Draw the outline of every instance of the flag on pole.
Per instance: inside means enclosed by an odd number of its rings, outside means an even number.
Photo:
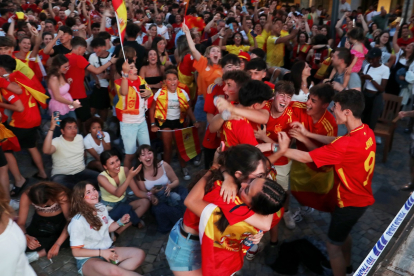
[[[175,139],[176,141],[177,147],[181,156],[186,162],[197,156],[201,151],[201,149],[197,130],[194,126],[189,128],[181,129],[174,130]]]
[[[117,21],[118,31],[122,50],[125,60],[125,56],[123,47],[123,43],[125,36],[127,20],[127,13],[126,6],[123,0],[113,0],[112,3],[115,13]]]

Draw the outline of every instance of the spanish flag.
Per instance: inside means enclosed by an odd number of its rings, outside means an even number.
[[[184,21],[186,25],[187,25],[189,29],[196,28],[200,32],[202,32],[206,25],[204,21],[201,17],[197,17],[189,15],[188,15],[186,16],[185,17],[185,21]]]
[[[127,21],[127,12],[125,4],[123,0],[113,0],[112,3],[115,13],[117,17],[117,22],[121,44],[122,44],[124,40],[126,27]]]
[[[34,78],[30,79],[22,73],[19,71],[15,71],[9,75],[9,78],[10,82],[15,82],[28,91],[33,97],[40,105],[43,109],[47,109],[47,105],[46,101],[49,97],[45,94],[45,90],[44,88],[38,80],[38,79]]]
[[[20,145],[17,138],[14,134],[13,132],[8,129],[1,123],[0,124],[0,144],[3,151],[9,151],[11,150],[17,152],[21,150]]]
[[[178,129],[174,130],[175,139],[176,141],[177,147],[181,156],[186,162],[197,156],[201,151],[201,150],[197,129],[194,127],[188,127],[190,128]]]

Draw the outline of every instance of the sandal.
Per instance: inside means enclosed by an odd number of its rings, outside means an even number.
[[[49,178],[48,177],[44,178],[40,177],[38,174],[38,173],[35,174],[31,177],[42,181],[49,181]]]
[[[10,192],[10,196],[13,197],[18,197],[28,183],[28,179],[26,178],[25,177],[25,181],[21,187],[13,186],[13,187]]]

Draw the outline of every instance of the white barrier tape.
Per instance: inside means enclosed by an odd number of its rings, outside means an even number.
[[[367,275],[391,239],[403,221],[407,214],[411,209],[414,203],[414,192],[407,200],[404,205],[400,210],[378,241],[354,274],[354,276],[360,276]]]
[[[173,132],[177,130],[183,130],[195,127],[193,126],[189,127],[180,129],[170,130],[159,130],[156,132]]]

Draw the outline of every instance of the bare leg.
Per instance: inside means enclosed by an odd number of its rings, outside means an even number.
[[[273,243],[279,242],[278,241],[278,225],[276,225],[272,228],[271,228],[269,232],[270,232],[270,242]],[[275,213],[274,215],[276,215]]]
[[[285,211],[289,211],[290,199],[290,191],[286,191],[286,198],[285,202],[283,206],[285,210]]]
[[[8,200],[10,199],[9,192],[10,187],[9,184],[8,166],[7,164],[4,166],[0,167],[0,184],[5,192],[5,196],[7,199]]]
[[[132,225],[132,223],[130,222],[126,224],[122,227],[118,228],[115,232],[118,234],[120,234],[125,231],[128,227]]]
[[[5,153],[5,156],[7,160],[8,164],[8,166],[14,178],[16,187],[20,187],[24,184],[25,180],[25,179],[21,174],[16,160],[13,154],[14,153]]]
[[[128,204],[131,205],[138,217],[141,218],[149,208],[150,206],[150,201],[146,199],[139,199],[134,201]]]
[[[207,123],[205,122],[199,122],[200,125],[198,129],[199,141],[203,141],[205,133]]]
[[[110,263],[97,258],[91,258],[83,265],[82,270],[83,275],[88,276],[110,276],[114,275],[133,276],[138,276],[141,275],[133,271],[130,271],[126,270],[119,265],[119,266]]]
[[[162,132],[162,136],[164,151],[164,161],[168,163],[169,164],[171,163],[172,155],[172,146],[173,132]],[[172,130],[167,128],[166,128],[162,130]]]
[[[37,252],[39,256],[39,258],[45,257],[46,256],[46,252],[45,249],[41,249],[43,250]]]
[[[350,266],[351,264],[351,255],[352,243],[352,239],[350,235],[349,234],[343,245],[342,246],[342,252],[344,256],[346,264],[346,266]]]
[[[43,165],[43,161],[40,153],[36,147],[32,148],[29,148],[28,150],[33,160],[39,171],[38,174],[39,177],[43,178],[47,178],[47,174],[46,173]]]
[[[138,268],[144,261],[145,257],[145,252],[142,250],[138,248],[128,247],[116,247],[115,250],[118,256],[119,263],[119,267],[120,267],[127,270],[134,270]]]
[[[346,267],[347,267],[344,255],[342,249],[343,246],[334,245],[329,242],[327,242],[327,249],[329,256],[331,266],[334,276],[345,276],[346,274]]]
[[[131,168],[133,159],[135,155],[136,154],[125,154],[124,163],[124,167],[125,167],[129,169]]]

